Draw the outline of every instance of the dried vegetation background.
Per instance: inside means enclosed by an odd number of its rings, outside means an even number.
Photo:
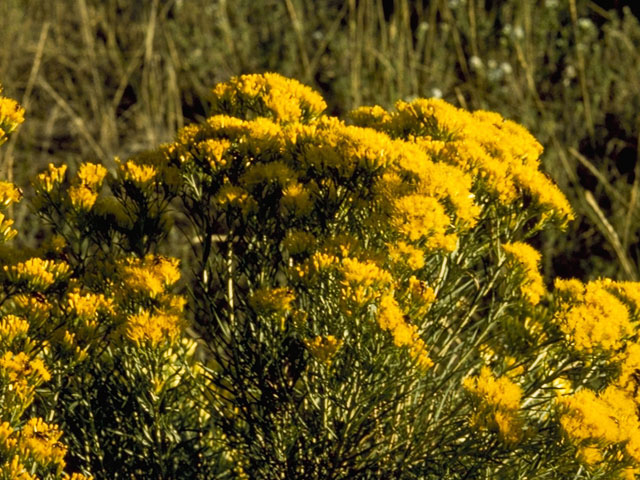
[[[550,234],[537,240],[545,255],[547,276],[573,276],[586,280],[603,276],[638,280],[640,221],[638,143],[640,100],[640,26],[634,13],[619,1],[550,0],[532,1],[450,0],[446,1],[318,0],[150,0],[144,3],[121,0],[1,0],[0,9],[0,75],[7,95],[17,99],[27,108],[27,122],[0,154],[0,176],[22,185],[48,163],[100,161],[112,166],[115,155],[123,158],[171,139],[177,128],[207,116],[210,87],[241,73],[273,71],[298,79],[323,93],[333,115],[375,102],[389,108],[394,99],[439,96],[466,109],[491,109],[526,126],[545,147],[544,166],[570,199],[578,214],[567,235]],[[26,209],[14,212],[21,230],[34,238],[39,234]]]

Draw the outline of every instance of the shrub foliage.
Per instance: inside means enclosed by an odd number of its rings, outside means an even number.
[[[522,127],[492,112],[466,112],[436,98],[397,102],[392,112],[376,106],[351,111],[347,121],[324,114],[325,101],[310,88],[275,74],[237,76],[213,88],[213,116],[179,131],[174,142],[118,163],[112,172],[100,164],[82,163],[71,175],[66,165],[50,167],[33,179],[32,209],[49,229],[39,251],[21,251],[6,244],[2,247],[0,350],[0,466],[3,478],[314,478],[321,479],[560,478],[633,478],[640,463],[640,421],[637,414],[640,355],[636,331],[640,302],[638,284],[603,279],[585,284],[575,279],[556,279],[552,289],[544,284],[531,238],[545,228],[565,226],[574,216],[566,198],[540,169],[541,145]],[[1,99],[0,132],[7,136],[22,119],[22,111],[11,100]],[[5,208],[22,197],[20,189],[2,182],[0,196]],[[190,245],[180,260],[170,257],[175,241]],[[5,241],[15,234],[3,213],[1,232]]]

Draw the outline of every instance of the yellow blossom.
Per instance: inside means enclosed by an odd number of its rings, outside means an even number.
[[[196,149],[197,149],[214,172],[216,172],[224,168],[228,165],[228,161],[225,157],[226,153],[231,146],[231,142],[226,139],[210,139],[204,140],[196,145]]]
[[[521,270],[524,277],[520,286],[520,290],[526,301],[532,305],[538,304],[542,295],[545,293],[545,289],[542,277],[539,271],[540,253],[528,244],[522,242],[502,243],[502,247],[508,258],[511,266],[515,266]]]
[[[103,181],[108,171],[102,165],[90,163],[82,163],[80,166],[76,174],[76,180],[78,184],[86,186],[90,189],[95,190],[99,188]]]
[[[479,375],[467,377],[463,380],[463,387],[476,398],[479,409],[473,420],[478,427],[484,427],[497,430],[502,440],[507,443],[517,443],[522,435],[522,423],[518,416],[522,395],[522,390],[519,386],[506,376],[496,378],[488,367],[483,367]]]
[[[424,252],[403,241],[399,241],[394,244],[389,245],[389,257],[392,262],[406,264],[410,270],[418,270],[424,266]]]
[[[123,164],[120,164],[119,169],[121,174],[125,180],[133,182],[133,183],[141,186],[147,183],[155,177],[157,173],[157,171],[155,167],[151,165],[140,165],[131,160],[130,160]]]
[[[12,239],[17,234],[16,230],[12,228],[13,220],[6,218],[5,215],[0,212],[0,243]]]
[[[22,191],[13,184],[9,182],[0,181],[0,206],[7,206],[12,203],[18,203],[22,197]]]
[[[451,251],[455,249],[457,239],[455,234],[448,234],[451,221],[444,208],[436,198],[422,195],[406,195],[394,201],[394,216],[392,221],[396,229],[410,240],[415,241],[426,238],[428,247],[434,249],[442,249],[446,251]]]
[[[48,424],[39,418],[31,418],[22,429],[19,436],[19,449],[23,454],[33,456],[40,464],[50,466],[57,465],[61,471],[65,464],[64,459],[67,449],[59,440],[63,433],[58,429],[57,425]]]
[[[165,288],[175,283],[180,279],[179,260],[156,255],[149,254],[143,259],[129,259],[122,263],[121,267],[122,277],[126,288],[130,289],[135,292],[143,293],[153,298],[164,292]]]
[[[11,343],[15,339],[26,335],[29,329],[29,324],[27,320],[18,316],[9,314],[3,317],[0,321],[0,343],[7,345]]]
[[[181,331],[183,326],[182,320],[178,315],[161,312],[151,313],[145,310],[140,313],[128,316],[125,326],[126,330],[126,337],[133,342],[140,345],[143,344],[157,345],[167,340],[173,341],[177,338]]]
[[[232,78],[229,82],[217,84],[213,91],[215,104],[218,111],[240,116],[246,115],[248,111],[253,111],[261,115],[268,115],[281,122],[297,121],[303,117],[314,117],[320,114],[326,107],[324,100],[316,92],[294,80],[283,77],[275,73],[244,75]]]
[[[89,187],[85,185],[71,186],[68,191],[69,198],[72,206],[80,210],[88,211],[92,208],[96,201],[98,194]]]
[[[496,378],[488,367],[483,367],[479,375],[467,377],[463,380],[463,385],[465,389],[491,406],[507,410],[517,410],[520,406],[522,394],[521,388],[507,377]]]
[[[4,142],[9,134],[15,130],[24,120],[24,110],[15,100],[5,97],[0,97],[0,145]]]
[[[575,280],[569,281],[557,280],[555,284],[559,299],[558,307],[555,313],[554,320],[565,334],[568,340],[577,351],[591,352],[597,348],[606,351],[613,351],[619,348],[624,340],[632,331],[628,310],[623,303],[606,289],[602,282],[591,282],[585,285]]]
[[[51,162],[48,166],[48,170],[37,175],[33,183],[37,191],[45,192],[48,193],[52,191],[55,186],[61,183],[64,179],[65,173],[68,167],[64,164],[59,167],[55,167]]]
[[[586,441],[593,442],[603,442],[607,444],[626,444],[626,450],[636,461],[640,461],[640,450],[636,439],[640,439],[640,422],[636,414],[637,405],[629,393],[613,385],[611,385],[598,395],[593,390],[583,389],[571,395],[558,398],[557,402],[561,413],[560,418],[560,424],[568,436],[578,444],[582,444]]]
[[[294,294],[290,289],[283,287],[275,288],[261,287],[252,294],[249,300],[249,304],[256,312],[267,315],[270,314],[283,314],[291,310],[291,305],[295,298]]]
[[[318,360],[329,365],[331,364],[333,358],[342,344],[342,340],[338,340],[332,335],[326,336],[317,336],[312,340],[304,341],[310,353]]]
[[[11,266],[5,265],[4,270],[12,281],[17,282],[25,282],[34,289],[46,289],[69,272],[69,265],[64,262],[57,262],[50,260],[46,260],[36,257]]]
[[[389,331],[391,334],[395,345],[399,347],[408,347],[410,356],[412,357],[420,369],[425,370],[433,366],[433,361],[428,357],[426,345],[417,332],[417,326],[407,323],[403,312],[397,302],[391,295],[385,294],[380,299],[378,310],[378,323],[381,329]]]

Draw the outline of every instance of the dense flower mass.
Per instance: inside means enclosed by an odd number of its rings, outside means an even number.
[[[356,109],[347,121],[325,114],[325,103],[318,93],[294,80],[271,74],[238,76],[213,88],[211,117],[181,129],[172,142],[121,161],[111,171],[96,163],[81,163],[67,178],[67,166],[50,166],[33,179],[35,212],[49,225],[43,243],[26,252],[2,244],[0,276],[0,478],[47,480],[98,478],[396,478],[400,479],[527,478],[632,478],[640,467],[640,347],[635,326],[640,316],[640,286],[635,282],[560,280],[547,292],[534,236],[541,228],[564,225],[574,216],[564,196],[540,169],[541,146],[525,129],[493,112],[467,112],[436,98],[397,102],[393,111],[374,106]],[[0,241],[16,235],[6,208],[22,199],[22,190],[7,182],[0,182]],[[23,117],[15,102],[5,102],[0,110],[0,143]]]
[[[568,280],[556,279],[555,286],[559,300],[554,319],[560,327],[573,347],[579,351],[591,352],[596,349],[612,352],[620,348],[625,340],[631,335],[633,329],[627,307],[608,289],[614,285],[608,282],[597,281],[584,284],[577,280]]]
[[[527,244],[520,242],[502,244],[502,248],[510,260],[510,264],[522,270],[523,276],[523,280],[520,289],[523,296],[530,304],[535,305],[539,303],[541,296],[545,293],[545,289],[542,277],[539,272],[540,254],[534,248]]]
[[[9,134],[11,134],[24,120],[24,110],[15,100],[6,97],[0,96],[0,146],[7,140]],[[2,89],[0,86],[0,93],[2,93]]]

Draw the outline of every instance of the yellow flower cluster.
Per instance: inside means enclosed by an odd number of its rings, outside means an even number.
[[[105,168],[101,165],[89,163],[83,163],[79,168],[73,181],[73,185],[68,189],[68,194],[71,205],[75,208],[83,211],[87,211],[91,209],[95,203],[102,183],[107,172]]]
[[[424,265],[425,260],[424,259],[425,255],[423,251],[403,241],[399,241],[394,245],[388,245],[389,251],[389,257],[392,262],[399,264],[406,265],[411,270],[420,270]]]
[[[76,174],[76,179],[79,184],[95,189],[99,188],[103,181],[107,173],[106,168],[99,164],[87,163],[80,164],[80,166]]]
[[[64,179],[67,168],[64,164],[59,167],[55,167],[53,164],[49,164],[47,170],[37,175],[33,182],[34,187],[38,193],[49,193],[53,190],[55,186],[60,184]]]
[[[342,345],[342,340],[336,339],[332,334],[327,336],[316,336],[314,339],[305,341],[306,346],[310,353],[319,361],[328,365],[332,364],[332,360]]]
[[[372,261],[362,261],[352,258],[347,257],[342,260],[341,268],[344,278],[342,283],[347,289],[347,295],[353,292],[358,303],[363,303],[373,295],[377,296],[377,292],[381,288],[391,286],[393,279],[390,273],[382,269]]]
[[[149,254],[143,259],[128,259],[120,264],[120,269],[125,288],[131,291],[147,295],[152,298],[156,297],[165,291],[165,288],[174,284],[180,279],[179,263],[178,259],[156,256]]]
[[[426,346],[424,342],[420,337],[416,326],[407,322],[404,314],[394,297],[386,294],[381,297],[379,304],[378,321],[380,328],[390,332],[396,346],[409,348],[409,352],[419,368],[423,370],[427,370],[433,366],[433,362],[428,355]]]
[[[10,314],[3,317],[0,321],[0,347],[10,347],[14,340],[26,336],[29,329],[29,324],[26,319],[12,314]]]
[[[22,192],[10,182],[0,181],[0,205],[5,207],[13,203],[19,202],[22,197]]]
[[[507,256],[509,265],[520,269],[523,276],[520,287],[520,290],[525,300],[532,305],[537,305],[545,291],[544,283],[541,275],[539,271],[540,253],[528,244],[521,242],[515,242],[502,244],[502,248]]]
[[[326,108],[326,104],[320,95],[296,81],[286,78],[274,73],[244,75],[237,77],[233,77],[229,82],[217,84],[213,91],[214,102],[217,106],[218,111],[239,116],[248,110],[262,116],[270,116],[276,120],[282,122],[296,121],[302,118],[312,118],[319,115]]]
[[[76,315],[87,318],[93,318],[101,311],[109,312],[113,313],[113,299],[107,298],[102,294],[85,293],[81,293],[78,288],[67,293],[67,303],[70,310]]]
[[[157,174],[157,170],[154,166],[138,164],[130,160],[125,163],[119,165],[119,172],[124,179],[140,186],[144,185],[153,179]]]
[[[155,346],[165,341],[173,342],[183,330],[183,323],[181,317],[174,313],[168,313],[163,311],[152,313],[144,309],[141,313],[128,316],[126,323],[126,337],[133,342],[139,345],[148,345]]]
[[[0,475],[4,478],[24,480],[38,480],[37,476],[32,475],[33,470],[26,467],[25,462],[34,462],[42,467],[59,475],[65,466],[65,456],[68,449],[59,441],[62,433],[56,425],[46,423],[40,418],[30,418],[20,430],[14,430],[8,422],[0,423],[0,451],[3,458],[11,459],[0,465]],[[87,478],[83,476],[75,476],[78,480]],[[65,474],[64,478],[68,478]]]
[[[15,100],[5,97],[0,96],[0,146],[4,143],[8,137],[8,135],[14,131],[24,120],[24,110]],[[3,91],[0,87],[0,93]]]
[[[45,381],[50,380],[50,374],[42,362],[39,358],[30,358],[26,353],[22,352],[15,354],[10,351],[6,351],[0,358],[0,377],[4,377],[10,384],[9,393],[16,398],[18,405],[28,406],[31,402],[35,388]],[[5,397],[5,402],[7,402],[7,407],[10,407],[12,401]]]
[[[4,270],[8,278],[12,281],[17,283],[24,282],[32,288],[38,290],[44,290],[69,273],[69,265],[64,262],[58,262],[35,257],[11,266],[5,264]]]
[[[559,397],[557,401],[560,413],[560,424],[568,436],[580,447],[603,447],[614,444],[624,445],[627,454],[637,462],[640,462],[640,421],[637,415],[637,405],[628,392],[614,385],[611,385],[599,394],[589,389],[582,389],[571,395]],[[598,452],[590,452],[593,454],[582,459],[588,463],[598,460]]]
[[[479,408],[472,420],[479,427],[497,431],[501,439],[507,443],[517,443],[522,435],[522,424],[518,416],[522,395],[522,388],[507,377],[496,378],[488,367],[483,367],[478,375],[466,377],[463,381],[463,387],[477,399]]]
[[[632,333],[633,329],[630,321],[628,309],[616,296],[608,291],[606,282],[597,281],[586,284],[574,279],[568,280],[556,279],[555,284],[556,295],[559,299],[554,317],[554,321],[565,334],[568,342],[578,351],[590,353],[597,349],[612,352],[620,348],[625,339]]]
[[[17,234],[16,230],[12,228],[13,224],[13,220],[6,218],[4,214],[0,212],[0,243],[3,243],[13,238]]]
[[[503,119],[499,114],[481,111],[472,113],[456,108],[442,100],[432,98],[396,103],[396,112],[385,112],[379,107],[364,107],[352,112],[351,117],[359,125],[369,126],[386,132],[395,138],[401,138],[416,144],[433,158],[453,165],[472,175],[476,180],[475,191],[480,192],[489,192],[501,202],[509,205],[520,200],[523,194],[528,195],[540,208],[543,220],[552,217],[563,223],[573,219],[573,213],[567,200],[554,183],[539,170],[540,165],[539,158],[542,148],[526,129],[513,122]]]
[[[413,194],[401,197],[393,201],[395,213],[392,222],[397,230],[411,241],[426,240],[426,247],[432,249],[440,249],[451,252],[457,247],[457,236],[447,234],[451,221],[444,208],[435,197]]]

